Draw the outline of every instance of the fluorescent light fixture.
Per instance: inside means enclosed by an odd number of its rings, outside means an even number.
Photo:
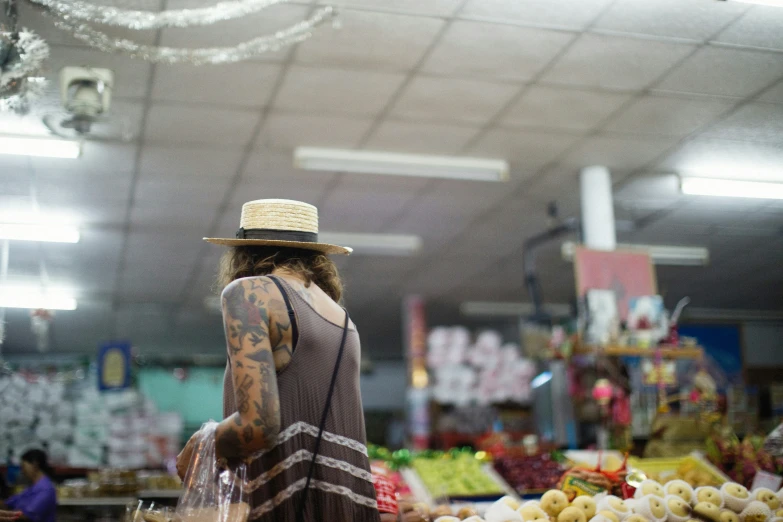
[[[742,3],[760,5],[770,6],[777,7],[783,7],[783,0],[733,0],[731,1]]]
[[[401,256],[408,256],[416,254],[421,248],[423,242],[419,236],[411,235],[383,234],[338,233],[321,232],[319,236],[319,242],[341,245],[353,248],[355,254]]]
[[[32,286],[5,286],[0,286],[0,308],[21,308],[59,310],[75,310],[77,307],[77,302],[72,293],[64,289],[52,288],[45,288],[36,285]]]
[[[294,153],[294,163],[296,167],[307,170],[315,170],[335,172],[343,172],[436,178],[483,181],[504,181],[508,179],[510,165],[504,160],[443,156],[421,155],[306,147],[298,147]]]
[[[660,265],[679,266],[702,266],[708,264],[709,260],[709,249],[702,247],[691,247],[659,245],[619,244],[615,247],[619,250],[648,252],[654,264]],[[569,241],[563,243],[561,247],[561,254],[564,260],[572,262],[577,245],[573,242]]]
[[[682,177],[681,182],[681,189],[683,194],[691,195],[767,199],[783,199],[783,183],[706,178],[692,177]]]
[[[461,303],[460,308],[461,314],[465,316],[480,316],[499,317],[503,316],[516,317],[530,316],[535,312],[534,307],[532,303],[518,302],[491,302],[470,301]],[[571,314],[571,308],[568,304],[558,303],[544,305],[544,311],[554,317],[569,317]]]
[[[78,243],[80,239],[80,235],[79,231],[76,227],[68,226],[13,223],[0,223],[0,240],[38,241],[47,242]]]
[[[77,141],[47,138],[16,136],[0,136],[0,154],[56,158],[75,159],[79,157],[81,152],[81,143]]]
[[[540,387],[548,382],[552,380],[552,373],[549,371],[545,371],[538,375],[531,381],[531,385],[532,389],[536,389]]]

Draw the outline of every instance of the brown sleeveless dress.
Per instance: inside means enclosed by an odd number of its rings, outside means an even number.
[[[248,480],[251,509],[250,520],[264,522],[294,522],[308,474],[330,383],[342,338],[343,327],[325,319],[281,278],[276,279],[281,281],[295,313],[299,334],[292,360],[277,376],[280,401],[281,427],[275,446],[255,456],[249,467]],[[359,385],[360,365],[360,343],[357,331],[349,331],[308,495],[304,519],[308,522],[376,522],[380,520],[367,454],[365,426]],[[224,417],[237,412],[230,364],[224,379]]]

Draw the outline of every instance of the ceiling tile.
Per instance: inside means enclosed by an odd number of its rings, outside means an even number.
[[[734,96],[748,96],[764,88],[783,75],[783,62],[778,54],[709,46],[701,49],[670,73],[660,84],[656,85],[656,89],[695,93]]]
[[[140,165],[141,179],[171,179],[186,183],[193,179],[220,178],[230,179],[238,168],[241,158],[241,151],[221,150],[202,147],[180,147],[172,146],[166,147],[146,145],[141,154]]]
[[[422,71],[438,74],[473,78],[507,80],[529,80],[542,70],[574,36],[568,33],[524,28],[518,26],[462,21],[456,21],[448,29],[436,47],[422,67]]]
[[[342,0],[339,4],[342,9],[358,8],[370,10],[377,9],[384,12],[391,11],[395,11],[410,13],[447,16],[453,14],[461,2],[460,0],[395,0],[392,4],[386,0]],[[330,5],[334,3],[327,0],[318,1],[319,4]]]
[[[729,2],[717,4],[712,0],[692,0],[685,2],[681,0],[659,0],[652,2],[645,0],[619,0],[595,23],[595,28],[621,32],[703,40],[710,37],[749,8],[745,5]]]
[[[715,120],[735,105],[735,101],[713,98],[677,98],[654,96],[646,96],[636,101],[616,117],[611,120],[604,128],[610,131],[634,134],[643,134],[682,137]]]
[[[419,123],[390,120],[386,120],[375,131],[365,144],[363,148],[378,150],[406,153],[439,154],[449,155],[459,153],[472,137],[476,135],[479,129],[474,127]]]
[[[126,246],[126,255],[125,270],[145,272],[151,277],[156,270],[149,270],[153,266],[159,266],[160,272],[169,271],[169,267],[174,271],[181,271],[190,267],[204,243],[202,240],[203,232],[195,230],[183,230],[177,234],[173,234],[166,230],[132,230],[128,235]]]
[[[37,171],[58,171],[63,174],[82,173],[100,174],[109,173],[131,173],[134,168],[136,152],[136,144],[127,144],[92,142],[88,140],[83,143],[81,156],[75,160],[67,159],[36,157],[28,157],[29,165]]]
[[[187,181],[180,179],[163,179],[152,176],[143,176],[137,181],[135,203],[144,207],[152,207],[157,206],[165,209],[171,205],[172,215],[178,204],[186,204],[206,211],[212,205],[216,205],[221,202],[233,179],[230,175],[222,178],[201,179],[197,178]]]
[[[380,112],[403,81],[404,76],[400,74],[355,71],[293,66],[288,72],[275,103],[275,107],[296,111],[310,111],[318,113],[340,113],[364,116],[371,116]]]
[[[662,162],[660,167],[684,174],[721,178],[733,178],[775,181],[783,181],[783,172],[780,167],[783,163],[783,144],[761,144],[731,140],[699,138],[685,144]]]
[[[47,78],[52,86],[59,85],[59,73],[62,67],[70,66],[104,68],[108,68],[114,72],[114,84],[113,95],[118,97],[143,98],[146,94],[151,75],[152,65],[142,61],[90,49],[74,47],[58,47],[54,46],[51,50],[49,63],[58,66],[48,68]]]
[[[783,80],[776,85],[764,92],[758,99],[761,101],[776,103],[783,103]]]
[[[336,174],[332,172],[310,171],[296,168],[293,164],[293,154],[288,151],[277,151],[265,150],[256,152],[250,155],[243,171],[243,181],[264,183],[289,181],[304,184],[314,183],[318,184],[330,182]]]
[[[209,66],[175,65],[161,66],[156,69],[153,85],[152,99],[156,101],[166,101],[235,106],[260,107],[266,105],[272,93],[281,70],[279,65],[249,62]]]
[[[760,103],[752,103],[742,107],[722,121],[713,126],[705,132],[703,136],[775,144],[780,144],[783,133],[783,105]]]
[[[622,106],[631,97],[625,94],[565,89],[552,86],[533,86],[509,109],[501,121],[501,125],[513,127],[540,127],[578,131],[585,131],[593,128]]]
[[[260,117],[257,112],[242,110],[234,110],[189,106],[179,106],[154,103],[147,119],[145,134],[145,140],[153,144],[220,144],[236,150],[244,147],[250,138],[252,132]]]
[[[368,118],[358,118],[313,114],[290,113],[275,111],[267,117],[262,131],[256,143],[258,148],[281,149],[290,150],[300,146],[352,148],[358,145],[361,138],[369,129],[372,124],[372,120]]]
[[[588,86],[624,90],[637,90],[646,88],[679,61],[693,51],[693,45],[679,44],[598,34],[584,34],[553,67],[543,78],[544,81],[567,84]]]
[[[36,185],[37,197],[42,204],[50,204],[54,206],[81,205],[88,205],[101,202],[118,204],[117,213],[124,213],[124,203],[128,200],[131,181],[131,176],[126,173],[118,173],[104,172],[97,174],[89,171],[79,172],[66,172],[50,170],[41,170],[36,172]]]
[[[131,211],[130,223],[132,231],[147,232],[157,230],[169,230],[173,232],[185,229],[199,231],[203,236],[207,234],[213,221],[216,217],[217,206],[222,201],[223,192],[216,191],[210,194],[197,194],[201,199],[190,199],[190,194],[179,191],[173,191],[170,187],[167,191],[160,191],[161,200],[164,195],[168,195],[168,204],[153,200],[136,201]],[[145,192],[149,189],[145,188]]]
[[[512,178],[525,179],[531,176],[542,167],[556,158],[579,139],[576,135],[537,131],[517,131],[498,129],[493,129],[485,134],[479,141],[468,150],[469,154],[478,156],[495,157],[513,161]]]
[[[775,49],[783,49],[783,33],[780,29],[783,25],[783,13],[779,7],[767,6],[755,6],[736,22],[717,36],[715,40],[719,42]]]
[[[310,10],[309,6],[284,3],[271,6],[254,15],[247,16],[234,20],[222,22],[214,26],[164,29],[159,44],[165,46],[190,48],[199,47],[220,47],[233,46],[261,36],[272,34],[301,22],[307,17]],[[167,0],[167,9],[184,9],[214,5],[214,0]],[[259,56],[260,61],[283,61],[289,52],[289,48],[285,47],[277,51],[269,51]],[[333,30],[327,25],[316,29],[316,31],[328,31]]]
[[[413,68],[446,22],[435,18],[400,15],[345,9],[340,12],[341,29],[337,30],[315,30],[313,37],[299,45],[296,51],[296,62],[308,64],[343,66],[353,68],[360,67],[365,70],[377,69],[399,71],[405,71]]]
[[[448,121],[481,124],[488,122],[512,97],[519,89],[512,85],[460,79],[453,79],[418,76],[405,89],[391,110],[392,115],[407,119],[442,122]]]
[[[506,0],[469,0],[463,9],[461,15],[502,20],[514,20],[534,24],[540,24],[581,29],[585,27],[600,14],[603,9],[610,4],[612,0],[562,0],[555,2],[548,0],[530,0],[523,2],[510,2]]]
[[[429,183],[428,179],[385,176],[345,175],[334,189],[330,191],[320,205],[320,226],[323,231],[340,232],[379,233],[390,219],[397,217],[410,201]]]
[[[576,149],[567,155],[562,161],[566,165],[579,168],[594,165],[604,165],[612,170],[623,171],[631,171],[644,166],[654,160],[675,144],[674,140],[659,138],[644,139],[602,135],[592,137],[588,139]],[[616,177],[614,181],[619,181]]]

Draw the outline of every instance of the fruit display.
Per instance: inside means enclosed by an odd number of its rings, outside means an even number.
[[[496,470],[508,484],[521,494],[525,494],[533,492],[542,492],[555,487],[567,468],[549,454],[533,456],[505,456],[495,459],[494,466]]]
[[[504,497],[492,504],[482,518],[469,509],[456,514],[447,508],[441,516],[431,518],[435,522],[453,522],[459,520],[466,522],[783,522],[783,489],[776,492],[761,487],[751,492],[738,483],[726,483],[720,490],[710,487],[702,487],[692,491],[678,480],[660,484],[648,478],[645,488],[638,488],[637,492],[643,489],[653,492],[625,500],[615,496],[603,494],[595,498],[580,495],[571,502],[561,490],[548,490],[539,501],[529,501],[521,504],[513,497]]]
[[[474,457],[467,453],[458,453],[456,454],[447,454],[437,458],[418,457],[413,460],[412,467],[419,476],[427,489],[434,498],[446,496],[452,498],[490,497],[496,498],[504,493],[503,487],[482,469],[482,463]]]
[[[774,457],[764,449],[764,438],[759,436],[748,436],[741,443],[734,433],[716,432],[707,441],[707,455],[710,461],[727,475],[731,480],[750,488],[758,471],[762,471],[779,475],[783,474],[783,457]]]
[[[716,468],[703,459],[695,456],[688,456],[679,458],[668,459],[629,459],[629,466],[642,472],[650,479],[660,484],[665,484],[676,481],[678,491],[671,494],[687,495],[685,491],[689,489],[692,495],[694,488],[709,486],[716,488],[720,487],[726,480]]]

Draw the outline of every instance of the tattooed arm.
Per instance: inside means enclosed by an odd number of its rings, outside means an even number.
[[[274,284],[266,278],[235,280],[225,288],[222,294],[224,325],[233,379],[235,398],[238,411],[220,423],[216,432],[216,448],[218,457],[230,460],[246,457],[271,445],[276,438],[280,428],[279,400],[275,364],[270,341],[269,293],[265,284]]]

